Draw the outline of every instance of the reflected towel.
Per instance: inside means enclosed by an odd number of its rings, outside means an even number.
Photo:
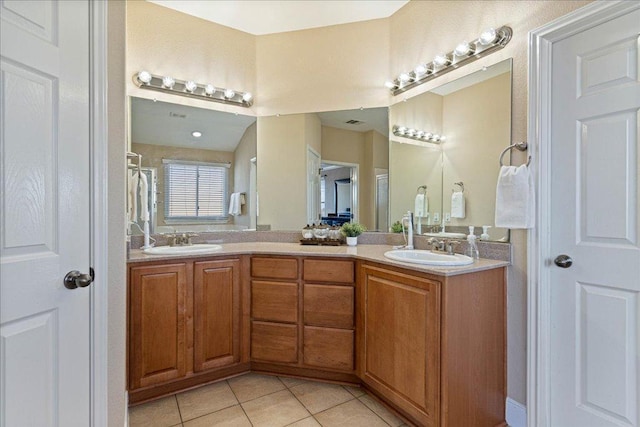
[[[137,222],[137,191],[139,179],[138,178],[138,172],[134,170],[129,173],[128,176],[127,204],[127,220],[130,222]]]
[[[229,215],[240,215],[241,213],[241,193],[235,192],[237,193],[232,193],[230,197],[229,208]]]
[[[139,183],[138,190],[137,194],[139,194],[140,200],[140,220],[145,221],[149,221],[148,196],[148,184],[147,177],[144,173],[140,173],[139,178]]]
[[[497,184],[496,195],[495,226],[507,228],[521,228],[525,229],[534,227],[535,217],[535,192],[533,182],[533,177],[526,164],[519,166],[502,166],[500,170]]]
[[[451,218],[465,218],[466,214],[465,204],[465,200],[463,192],[453,192],[451,199]]]
[[[428,198],[426,194],[417,194],[415,200],[414,212],[414,216],[419,218],[428,216]]]

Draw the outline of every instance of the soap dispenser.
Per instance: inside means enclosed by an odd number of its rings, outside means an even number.
[[[481,240],[485,240],[485,241],[490,239],[490,237],[488,233],[488,229],[492,227],[491,226],[485,225],[482,226],[483,231],[480,237]]]
[[[467,244],[468,242],[466,253],[466,255],[470,257],[475,260],[479,259],[479,253],[478,248],[476,242],[476,237],[474,234],[470,233],[467,238]],[[471,226],[470,229],[472,228]]]

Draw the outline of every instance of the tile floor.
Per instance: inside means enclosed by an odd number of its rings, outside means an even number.
[[[191,427],[226,426],[239,427],[282,427],[345,426],[354,427],[363,426],[370,427],[405,426],[404,422],[380,404],[360,388],[282,377],[261,375],[251,373],[133,407],[129,409],[129,427],[172,427],[176,426]]]

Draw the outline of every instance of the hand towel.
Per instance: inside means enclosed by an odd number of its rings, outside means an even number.
[[[133,170],[128,174],[127,207],[127,220],[130,222],[137,222],[137,197],[138,179],[138,175],[137,171]]]
[[[533,177],[526,164],[519,166],[502,166],[499,173],[496,191],[495,224],[498,227],[511,228],[521,228],[525,229],[534,227],[535,217],[535,192],[533,182]]]
[[[140,200],[140,220],[145,221],[149,221],[148,196],[148,185],[147,176],[143,173],[139,173],[139,183],[138,190],[137,194],[139,194]]]
[[[240,215],[241,213],[241,194],[237,192],[231,194],[230,198],[229,211],[229,215]]]
[[[428,198],[426,194],[417,194],[415,199],[414,214],[415,217],[426,217],[428,213]]]
[[[464,192],[453,192],[451,199],[451,218],[465,218],[466,214]]]

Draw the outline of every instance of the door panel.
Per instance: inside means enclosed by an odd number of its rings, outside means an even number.
[[[569,254],[573,260],[571,268],[559,268],[549,261],[551,326],[550,334],[551,426],[640,426],[640,351],[639,347],[640,303],[639,191],[638,120],[640,109],[640,77],[638,71],[638,26],[640,10],[632,12],[583,31],[555,43],[552,54],[551,169],[551,254]]]
[[[88,274],[90,264],[89,87],[89,2],[46,1],[30,2],[6,0],[0,2],[0,159],[0,203],[2,212],[0,220],[0,426],[86,426],[90,424],[90,289],[67,290],[62,283],[65,274],[74,269]]]

